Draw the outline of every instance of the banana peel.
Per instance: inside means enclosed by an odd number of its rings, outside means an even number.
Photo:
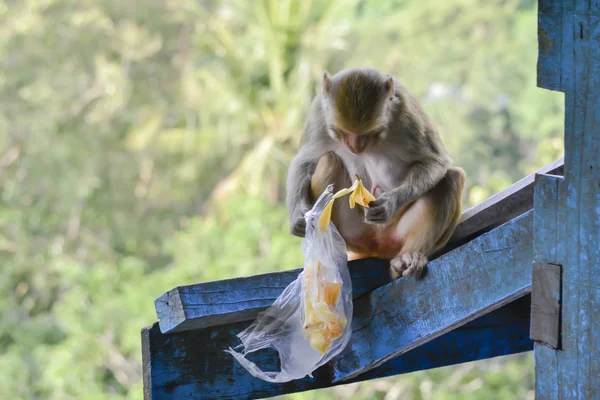
[[[316,268],[306,268],[304,273],[305,303],[305,318],[304,327],[311,346],[321,353],[324,354],[334,340],[342,335],[347,324],[347,318],[335,310],[335,306],[341,294],[341,282],[327,282],[321,275],[321,262],[317,261]],[[352,209],[358,204],[366,208],[375,198],[364,186],[358,174],[354,183],[350,188],[343,189],[334,194],[319,218],[318,225],[319,232],[324,232],[330,222],[333,204],[336,199],[349,194],[349,204]],[[316,296],[311,297],[309,292],[314,287],[317,291]],[[311,272],[316,270],[316,277],[311,276]],[[312,279],[316,279],[316,285],[312,285]],[[314,305],[312,299],[316,300]]]
[[[324,232],[330,222],[333,204],[337,198],[350,194],[349,199],[349,205],[351,209],[355,208],[355,205],[358,204],[364,207],[369,207],[369,203],[375,200],[375,197],[365,188],[359,175],[356,175],[356,180],[350,188],[342,189],[335,193],[323,211],[318,221],[318,225],[320,232]]]

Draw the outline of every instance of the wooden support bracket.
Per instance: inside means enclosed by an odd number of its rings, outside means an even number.
[[[560,324],[561,266],[547,263],[534,263],[532,274],[531,324],[530,336],[532,340],[543,343],[557,350],[560,344]]]

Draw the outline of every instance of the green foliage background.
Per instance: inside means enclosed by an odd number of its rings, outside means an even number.
[[[174,286],[299,267],[302,263],[299,239],[290,236],[283,199],[285,171],[296,148],[309,101],[319,88],[323,71],[335,72],[350,66],[374,66],[401,79],[438,123],[448,150],[469,176],[464,206],[474,205],[562,154],[563,96],[536,88],[536,2],[532,0],[279,0],[150,0],[125,2],[114,0],[2,0],[0,8],[0,293],[0,399],[141,399],[140,329],[155,320],[153,299]],[[533,378],[531,354],[484,361],[293,396],[288,398],[421,399],[483,399],[532,398]]]

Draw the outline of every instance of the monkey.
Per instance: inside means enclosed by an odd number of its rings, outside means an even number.
[[[463,168],[455,167],[442,141],[436,126],[417,100],[404,86],[392,76],[373,68],[354,68],[340,71],[331,77],[326,71],[323,76],[322,89],[311,101],[298,149],[289,166],[286,182],[286,201],[292,234],[304,238],[306,230],[305,214],[329,184],[333,184],[336,190],[349,187],[356,175],[360,176],[365,186],[376,198],[367,208],[357,207],[351,210],[347,202],[339,201],[334,203],[331,220],[347,244],[348,260],[372,257],[388,260],[390,264],[390,275],[393,280],[403,276],[422,277],[430,255],[442,248],[449,240],[461,216],[461,205],[466,176]]]

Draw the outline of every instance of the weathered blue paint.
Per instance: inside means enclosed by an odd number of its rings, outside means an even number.
[[[561,350],[555,351],[536,343],[536,394],[538,399],[587,399],[600,398],[600,323],[597,318],[600,307],[600,292],[598,280],[600,269],[600,253],[598,242],[600,231],[600,150],[598,139],[600,108],[600,2],[596,0],[540,0],[540,23],[545,23],[551,37],[560,37],[561,53],[545,58],[541,54],[543,45],[540,39],[540,55],[538,67],[540,86],[552,88],[551,78],[544,77],[544,73],[553,69],[560,75],[560,89],[565,92],[565,180],[558,183],[558,195],[556,199],[556,228],[552,230],[548,221],[535,233],[549,238],[546,244],[536,242],[537,256],[562,265]],[[551,218],[551,211],[543,207],[534,211],[542,218]],[[553,9],[549,14],[542,13],[547,8]]]
[[[314,379],[307,378],[282,384],[273,384],[254,378],[221,349],[235,342],[237,333],[246,326],[246,321],[232,324],[165,334],[161,333],[157,323],[142,331],[142,344],[144,367],[144,396],[145,400],[198,399],[248,399],[263,398],[333,386],[331,365],[325,365],[314,372]],[[354,382],[394,375],[531,350],[533,345],[528,336],[529,320],[529,295],[505,306],[433,340],[374,369],[348,382]],[[278,369],[278,356],[273,350],[255,353],[255,361],[266,368]]]
[[[545,263],[557,264],[557,244],[561,239],[558,234],[558,202],[562,177],[540,175],[536,177],[536,183],[534,199],[534,262],[541,264]],[[556,383],[558,379],[556,366],[557,362],[556,351],[542,343],[535,342],[534,350],[536,377],[536,391],[538,398],[549,399],[558,399],[558,393]],[[533,313],[543,311],[532,308],[532,325],[537,317]],[[532,292],[532,298],[536,297],[538,293]],[[545,313],[541,317],[547,317]],[[548,382],[554,382],[551,386]]]
[[[146,390],[156,398],[243,398],[267,396],[336,384],[352,375],[365,380],[360,374],[369,377],[384,376],[490,356],[518,352],[532,348],[528,337],[529,307],[510,308],[494,313],[492,319],[484,319],[449,334],[439,345],[422,346],[389,363],[381,359],[390,354],[400,355],[468,323],[527,294],[530,288],[531,276],[528,266],[532,256],[532,211],[445,255],[430,263],[424,282],[404,277],[354,301],[353,334],[348,348],[333,362],[316,371],[314,380],[308,379],[282,384],[272,385],[253,377],[222,350],[236,343],[236,334],[246,327],[250,321],[166,334],[162,334],[156,325],[143,333],[143,345],[146,356],[144,366]],[[257,356],[262,369],[277,368],[277,353],[267,351]],[[513,326],[496,322],[500,315],[509,319]],[[393,332],[395,336],[386,336],[384,332]]]
[[[557,243],[559,239],[557,235],[557,221],[559,190],[559,186],[564,179],[563,177],[548,175],[538,175],[536,178],[536,184],[534,198],[534,261],[540,263],[555,263],[557,251]]]
[[[538,275],[538,279],[532,279],[532,339],[538,340],[555,348],[559,348],[560,334],[560,306],[562,266],[557,262],[557,245],[561,239],[558,235],[558,209],[559,189],[564,180],[563,176],[539,175],[536,178],[536,186],[534,200],[534,268],[533,273]]]
[[[288,285],[296,279],[301,269],[267,274],[248,277],[217,281],[175,288],[156,299],[155,305],[161,332],[166,333],[194,329],[199,329],[222,324],[251,320],[255,318],[259,312],[269,307]],[[364,259],[350,262],[348,266],[350,271],[354,297],[358,297],[390,282],[389,269],[389,263],[378,259]]]
[[[391,283],[354,302],[355,314],[352,321],[353,334],[347,347],[334,361],[334,381],[351,379],[482,315],[528,293],[531,285],[532,233],[533,212],[530,211],[430,263],[427,274],[423,281],[401,279]]]
[[[562,90],[562,40],[563,36],[562,29],[562,5],[560,1],[550,0],[539,0],[538,5],[538,44],[537,83],[539,87],[558,91]]]

